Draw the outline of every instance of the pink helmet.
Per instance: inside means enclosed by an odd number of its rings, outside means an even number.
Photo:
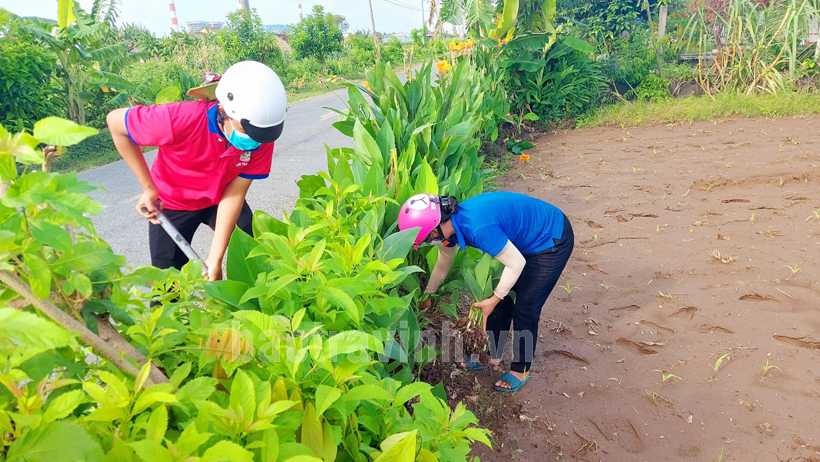
[[[415,250],[441,222],[441,213],[438,196],[424,193],[412,196],[402,205],[398,219],[398,226],[401,231],[416,227],[421,228],[414,242]]]

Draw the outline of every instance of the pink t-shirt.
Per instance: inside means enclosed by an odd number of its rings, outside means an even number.
[[[141,146],[158,146],[158,151],[151,168],[151,176],[158,190],[159,196],[165,207],[174,210],[200,210],[219,203],[227,184],[238,176],[250,179],[264,179],[270,174],[274,143],[263,144],[254,151],[241,151],[229,144],[218,127],[216,102],[188,101],[150,106],[134,106],[126,112],[126,127],[129,136],[134,143]]]

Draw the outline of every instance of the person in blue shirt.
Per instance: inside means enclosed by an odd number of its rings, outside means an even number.
[[[513,331],[513,358],[510,368],[494,385],[497,391],[510,393],[516,391],[529,381],[529,373],[535,353],[541,310],[567,264],[574,246],[574,236],[571,224],[563,212],[551,204],[522,194],[510,192],[494,192],[478,195],[459,204],[454,196],[438,196],[430,194],[418,194],[407,200],[399,212],[399,229],[421,228],[414,244],[429,243],[441,245],[438,258],[424,293],[435,293],[446,278],[455,258],[455,247],[473,247],[492,255],[506,266],[491,297],[473,304],[482,310],[489,343],[491,365],[498,367],[512,325]],[[482,366],[465,358],[463,365],[470,370],[481,370]],[[430,300],[422,301],[421,308],[429,308]],[[511,290],[515,292],[515,302],[509,294]]]

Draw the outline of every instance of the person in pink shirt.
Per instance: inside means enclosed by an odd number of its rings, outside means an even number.
[[[115,109],[107,115],[107,122],[115,146],[140,183],[143,192],[136,203],[136,210],[149,221],[149,242],[152,265],[159,268],[181,267],[187,262],[187,258],[160,225],[157,216],[159,206],[189,242],[200,224],[206,224],[215,231],[205,263],[209,280],[221,279],[222,261],[235,225],[252,236],[252,213],[245,199],[252,180],[269,177],[275,140],[281,135],[287,108],[285,88],[276,73],[266,65],[253,61],[242,61],[228,68],[222,77],[212,76],[213,81],[187,93],[202,100]],[[158,152],[149,170],[140,146],[158,146]]]

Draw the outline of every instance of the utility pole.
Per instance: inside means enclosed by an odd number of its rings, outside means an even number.
[[[381,56],[380,52],[378,39],[375,24],[373,11],[372,4],[372,0],[368,0],[369,3],[371,20],[373,38],[374,42],[377,59],[381,60]]]
[[[249,0],[239,0],[240,6],[240,8],[246,10],[246,11],[250,11],[249,2]]]
[[[425,23],[424,4],[424,0],[421,0],[421,7],[422,25],[422,32],[424,29]],[[426,41],[426,36],[425,39]]]

